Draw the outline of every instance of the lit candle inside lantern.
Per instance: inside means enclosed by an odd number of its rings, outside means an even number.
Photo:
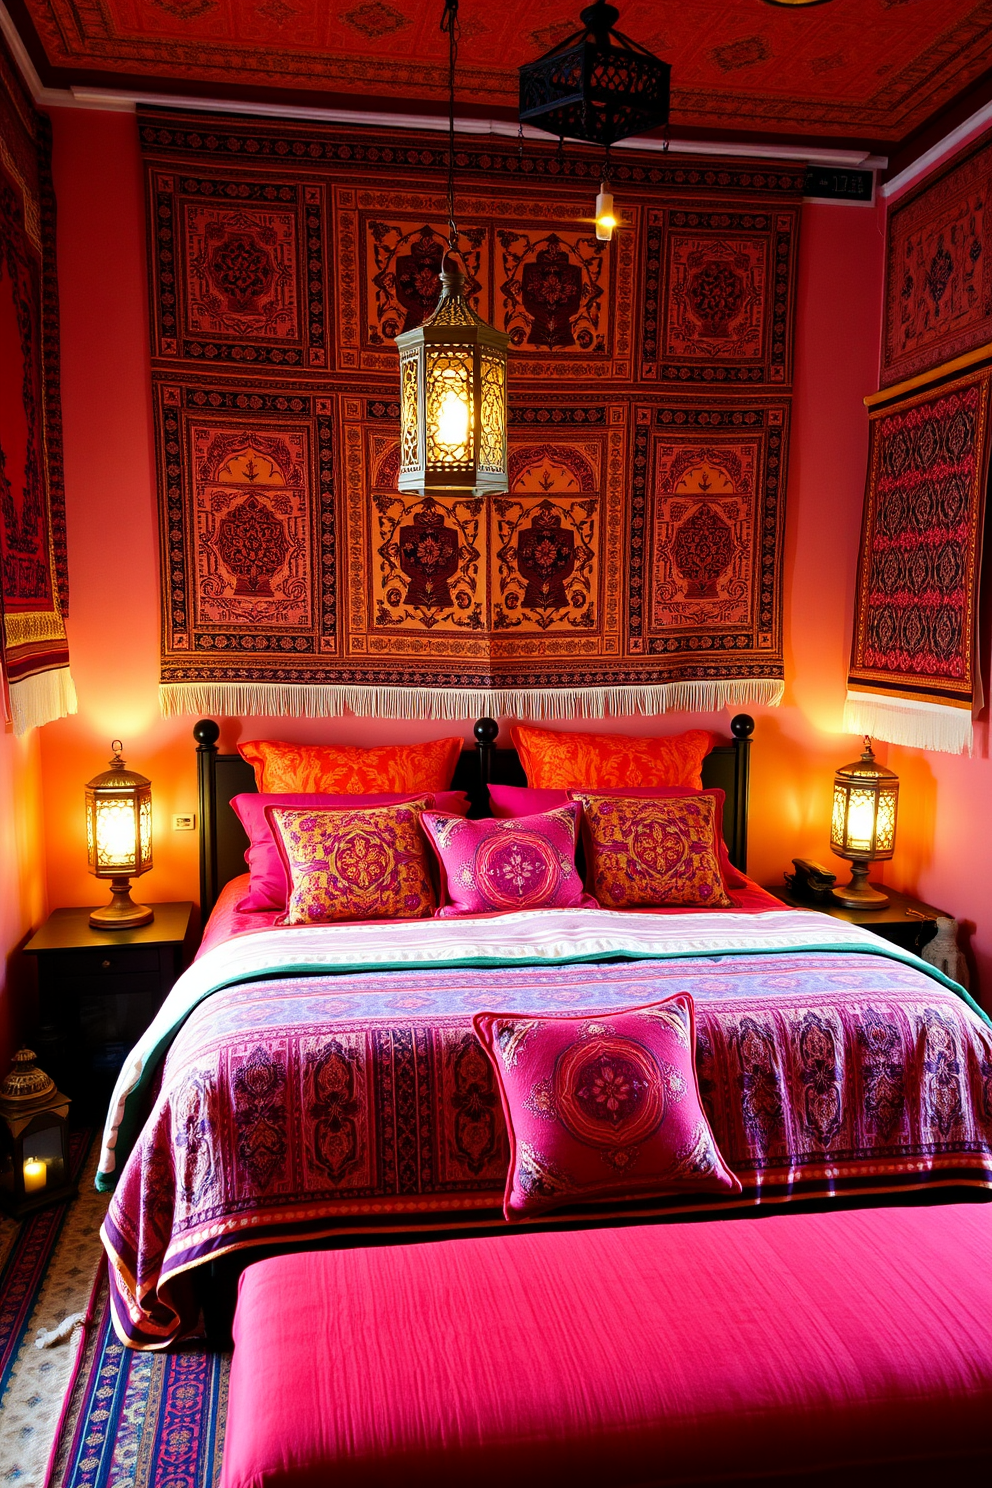
[[[438,415],[438,442],[451,449],[466,446],[468,434],[468,407],[460,389],[449,387],[444,393]]]
[[[847,819],[847,835],[849,848],[853,850],[860,849],[867,851],[871,849],[875,823],[875,811],[876,799],[874,793],[851,791]]]
[[[47,1166],[44,1161],[37,1159],[30,1159],[23,1162],[23,1185],[25,1193],[37,1192],[45,1188],[47,1181]]]

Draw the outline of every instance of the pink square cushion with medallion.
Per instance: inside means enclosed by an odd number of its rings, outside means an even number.
[[[443,873],[445,902],[438,916],[529,909],[596,907],[596,900],[584,892],[575,857],[581,809],[577,803],[565,803],[553,811],[519,818],[471,820],[426,809],[420,823],[436,851]]]
[[[250,874],[248,891],[235,907],[238,912],[285,910],[287,901],[288,885],[285,867],[266,814],[270,806],[292,807],[361,808],[426,799],[429,805],[445,812],[464,814],[469,808],[468,797],[462,792],[440,792],[427,795],[403,792],[374,794],[323,794],[317,793],[283,794],[244,793],[231,798],[231,804],[250,840],[245,855]]]
[[[524,1220],[551,1209],[609,1199],[635,1199],[690,1190],[737,1193],[742,1186],[723,1160],[701,1104],[695,1069],[694,1005],[689,993],[679,993],[665,1001],[619,1012],[581,1016],[480,1012],[472,1022],[494,1068],[509,1132],[511,1159],[504,1202],[506,1220]]]

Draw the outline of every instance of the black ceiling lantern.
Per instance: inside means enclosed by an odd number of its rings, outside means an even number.
[[[579,15],[583,27],[540,58],[520,68],[520,119],[561,138],[581,140],[608,147],[616,141],[668,124],[671,66],[614,28],[620,12],[605,0],[596,0]]]

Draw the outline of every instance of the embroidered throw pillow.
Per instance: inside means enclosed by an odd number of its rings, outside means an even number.
[[[713,736],[706,730],[692,730],[677,736],[645,738],[614,734],[571,733],[543,730],[520,724],[511,728],[511,738],[516,747],[530,787],[542,789],[579,789],[606,787],[682,785],[700,789],[702,760],[713,746]]]
[[[581,807],[572,801],[551,812],[508,820],[486,819],[473,821],[428,810],[422,816],[422,826],[435,848],[444,873],[447,902],[439,911],[439,916],[521,909],[595,907],[595,900],[583,892],[583,883],[576,868],[575,857]]]
[[[266,813],[282,856],[289,887],[286,912],[277,923],[291,925],[351,920],[423,918],[432,915],[438,905],[429,870],[426,842],[418,824],[425,800],[415,802],[360,809],[341,809],[267,806]]]
[[[575,791],[547,790],[491,784],[487,787],[493,816],[500,818],[516,817],[553,809],[574,796]],[[720,788],[709,788],[717,803],[717,829],[721,868],[726,886],[730,889],[746,887],[749,881],[731,862],[723,834],[723,820],[725,794]],[[598,793],[644,799],[661,799],[695,794],[691,787],[669,786],[670,787],[616,788],[600,787]],[[438,809],[450,809],[439,804]]]
[[[301,806],[335,808],[362,808],[410,801],[415,798],[409,793],[385,793],[376,795],[271,794],[244,793],[231,798],[231,805],[250,839],[245,855],[250,875],[249,890],[236,906],[238,912],[258,912],[286,909],[288,884],[282,858],[265,813],[269,806]],[[426,798],[427,804],[439,810],[464,816],[470,806],[464,792],[439,792]]]
[[[613,909],[674,905],[704,908],[733,908],[721,871],[717,830],[717,804],[714,791],[657,800],[603,795],[574,790],[571,796],[582,804],[588,885],[602,908]]]
[[[478,1013],[472,1022],[493,1065],[510,1135],[511,1159],[503,1208],[507,1220],[527,1219],[546,1210],[608,1199],[633,1199],[687,1190],[741,1192],[741,1185],[724,1162],[702,1108],[696,1076],[693,1001],[687,992],[661,1002],[616,1013],[575,1016]]]
[[[446,738],[424,743],[367,748],[328,745],[314,746],[253,739],[239,745],[239,752],[254,768],[259,793],[323,793],[327,794],[406,793],[447,790],[462,748],[462,739]]]

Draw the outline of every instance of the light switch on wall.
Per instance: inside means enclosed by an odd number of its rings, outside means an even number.
[[[173,814],[173,829],[177,831],[190,831],[195,829],[196,821],[195,814],[191,813]]]

